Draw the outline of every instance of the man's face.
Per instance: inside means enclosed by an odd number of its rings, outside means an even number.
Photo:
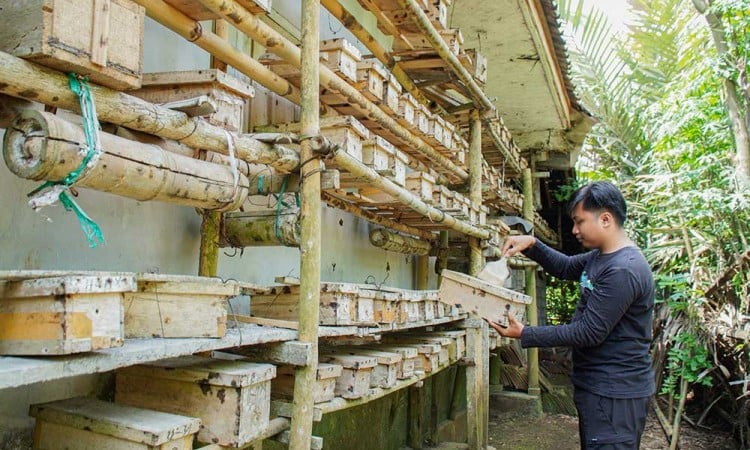
[[[578,203],[574,208],[572,216],[573,226],[572,233],[583,246],[590,249],[597,248],[601,245],[604,229],[602,225],[601,213],[588,211],[583,209],[582,203]]]

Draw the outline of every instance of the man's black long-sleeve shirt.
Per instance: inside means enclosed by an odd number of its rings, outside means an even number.
[[[570,378],[577,388],[610,398],[633,398],[651,396],[655,390],[649,349],[652,338],[652,323],[654,299],[654,284],[652,272],[640,250],[635,247],[626,247],[605,255],[597,250],[574,256],[566,256],[538,241],[535,245],[523,253],[536,261],[549,273],[559,278],[580,281],[581,296],[571,323],[557,326],[524,327],[521,338],[522,347],[539,347],[570,346],[573,350],[573,371]]]

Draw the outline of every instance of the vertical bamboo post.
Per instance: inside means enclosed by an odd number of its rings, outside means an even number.
[[[470,199],[473,205],[482,205],[482,151],[481,147],[482,125],[478,110],[472,110],[470,118],[470,129],[469,170]],[[469,275],[473,276],[477,276],[484,266],[484,261],[480,239],[469,235],[468,239],[470,254]]]
[[[311,364],[295,370],[295,379],[289,449],[294,450],[306,450],[310,448],[311,441],[318,355],[318,338],[320,286],[321,230],[321,210],[320,159],[315,157],[309,137],[316,136],[320,133],[319,124],[319,15],[320,5],[319,0],[302,0],[301,5],[301,33],[302,37],[301,60],[301,135],[309,138],[301,140],[300,159],[307,162],[300,167],[301,187],[301,236],[300,251],[301,255],[300,276],[299,321],[299,341],[311,344]]]
[[[466,342],[467,356],[469,360],[466,370],[467,420],[468,444],[470,449],[486,449],[488,442],[487,428],[488,424],[489,392],[488,380],[489,376],[489,329],[487,323],[478,319],[473,319],[466,329]]]
[[[532,298],[532,302],[527,306],[527,315],[529,326],[537,326],[536,270],[535,267],[526,267],[525,272],[526,287],[524,291]],[[523,178],[523,218],[533,224],[534,222],[534,201],[532,179],[532,172],[530,168],[525,168],[522,174]],[[528,393],[532,395],[540,395],[541,391],[539,385],[539,373],[538,348],[530,348],[527,350],[528,360]]]
[[[416,290],[428,290],[428,281],[429,277],[428,273],[429,269],[429,255],[420,255],[416,257]]]
[[[219,246],[219,238],[222,212],[205,210],[201,212],[202,220],[200,232],[201,238],[200,246],[199,267],[198,271],[200,276],[213,277],[217,276],[218,272]],[[219,19],[214,22],[215,32],[217,36],[224,40],[228,39],[228,26],[224,20]],[[227,69],[227,64],[221,61],[212,54],[210,64],[212,68],[218,68],[224,71]]]

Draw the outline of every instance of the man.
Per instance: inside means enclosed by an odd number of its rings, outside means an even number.
[[[520,252],[539,263],[547,272],[560,279],[580,279],[580,299],[570,324],[555,326],[526,327],[510,316],[508,328],[490,323],[501,335],[520,339],[523,347],[571,346],[573,351],[573,368],[571,379],[575,389],[574,400],[578,411],[581,449],[637,449],[644,429],[650,397],[655,389],[649,350],[651,340],[654,297],[654,281],[649,265],[640,251],[627,236],[623,227],[626,217],[626,203],[620,191],[609,182],[595,182],[578,189],[573,195],[571,203],[574,235],[589,252],[573,256],[567,256],[552,249],[531,236],[511,236],[504,244],[503,255],[512,256]]]

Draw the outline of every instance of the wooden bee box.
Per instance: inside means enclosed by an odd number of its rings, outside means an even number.
[[[367,326],[375,324],[374,318],[373,299],[359,296],[359,285],[350,283],[325,283],[321,284],[319,321],[321,325],[360,325]],[[251,312],[253,316],[285,320],[299,320],[298,315],[299,286],[274,286],[265,294],[256,294],[251,297]]]
[[[335,364],[342,366],[342,374],[336,378],[335,394],[346,399],[354,399],[359,398],[369,393],[371,373],[377,364],[376,358],[368,356],[352,355],[346,354],[330,353],[323,351],[318,358],[320,362]]]
[[[507,314],[513,314],[519,322],[524,320],[526,305],[531,303],[531,297],[516,291],[491,284],[471,276],[448,270],[443,270],[441,285],[439,291],[441,301],[459,306],[466,312],[476,314],[485,319],[507,326],[508,322]]]
[[[402,359],[400,365],[397,366],[397,379],[401,380],[410,378],[414,375],[415,365],[418,355],[417,348],[409,346],[388,345],[384,344],[380,344],[364,347],[378,351],[399,354]]]
[[[358,355],[374,357],[377,363],[371,374],[370,381],[370,387],[381,388],[389,388],[395,386],[398,379],[398,374],[403,361],[402,357],[399,353],[389,352],[385,350],[375,350],[358,347],[349,347],[350,351]]]
[[[400,96],[398,109],[395,114],[397,122],[408,129],[413,129],[416,125],[416,111],[419,106],[418,102],[412,95],[406,92]]]
[[[362,142],[362,162],[382,174],[383,171],[389,171],[391,159],[395,158],[395,152],[396,150],[392,144],[379,136],[373,134],[372,139]]]
[[[454,28],[442,30],[439,33],[448,46],[450,50],[454,55],[458,56],[461,51],[461,47],[463,46],[464,40],[462,35],[460,29]]]
[[[435,185],[433,188],[432,199],[434,205],[442,210],[447,210],[452,208],[453,200],[453,191],[442,185]]]
[[[31,406],[30,415],[36,419],[33,447],[36,450],[83,449],[177,450],[192,449],[194,437],[200,427],[200,419],[124,406],[89,398],[75,398]]]
[[[339,145],[348,154],[362,162],[362,141],[369,139],[370,135],[369,130],[360,122],[355,118],[351,116],[329,116],[320,118],[320,124],[321,134],[333,143]],[[301,122],[290,122],[262,128],[263,131],[274,131],[299,133],[301,128]]]
[[[320,50],[322,63],[351,83],[357,83],[357,65],[361,59],[361,54],[355,46],[341,37],[336,39],[325,40],[320,43]]]
[[[372,298],[373,302],[373,318],[375,322],[383,324],[390,324],[397,321],[398,311],[397,307],[400,296],[397,293],[384,291],[361,289],[359,293],[360,298]]]
[[[243,131],[243,123],[249,99],[254,98],[254,89],[251,85],[217,69],[200,70],[173,72],[149,73],[143,75],[142,88],[135,91],[131,94],[153,103],[160,104],[175,104],[205,97],[211,103],[213,111],[207,115],[208,122],[231,131]],[[184,111],[191,115],[189,107]]]
[[[445,30],[448,25],[448,9],[449,3],[445,0],[429,0],[428,5],[424,10],[432,23],[439,32]]]
[[[239,285],[235,283],[224,283],[216,278],[176,275],[142,273],[137,275],[138,291],[125,294],[125,335],[129,338],[145,338],[156,337],[175,338],[198,337],[223,337],[226,332],[227,314],[226,306],[229,297],[240,295]]]
[[[385,87],[390,75],[384,65],[375,59],[368,59],[357,63],[357,80],[356,86],[362,94],[374,102],[380,102],[384,100],[385,96]]]
[[[448,149],[452,149],[453,145],[453,136],[455,132],[455,126],[451,122],[445,121],[444,126],[443,140],[442,142],[444,146]]]
[[[467,49],[466,52],[469,57],[471,61],[470,67],[467,67],[475,80],[482,85],[486,84],[487,78],[487,59],[480,53],[475,49]]]
[[[76,273],[34,271],[0,272],[0,355],[62,355],[121,346],[124,338],[123,325],[123,293],[134,291],[136,287],[134,275],[130,274],[102,272],[84,272]]]
[[[421,104],[417,110],[417,129],[423,134],[427,135],[429,131],[429,125],[432,115],[427,107]]]
[[[396,78],[393,74],[389,74],[385,88],[385,102],[380,105],[382,109],[389,114],[394,115],[399,111],[399,103],[402,92],[402,87]]]
[[[234,447],[240,447],[259,437],[269,425],[271,380],[276,374],[274,365],[191,356],[182,358],[174,358],[143,365],[129,367],[118,371],[116,377],[115,398],[117,403],[200,418],[203,423],[197,439],[202,442]]]
[[[425,373],[429,373],[437,370],[440,366],[440,353],[442,349],[442,345],[434,342],[424,342],[410,338],[408,334],[391,334],[383,337],[383,342],[390,345],[407,346],[417,349],[417,357],[415,360],[415,371],[421,371]]]
[[[332,400],[335,396],[336,379],[342,375],[342,366],[335,364],[320,363],[317,368],[316,383],[314,390],[314,403],[322,403]],[[293,399],[294,389],[295,369],[291,366],[283,365],[277,367],[277,376],[271,381],[272,397],[290,400]]]
[[[73,72],[87,76],[95,83],[121,90],[139,88],[141,81],[141,63],[144,21],[144,8],[129,0],[83,0],[79,1],[65,0],[0,0],[3,24],[0,28],[0,50],[63,72]]]
[[[406,182],[406,167],[408,166],[409,156],[397,149],[396,149],[392,158],[389,163],[390,168],[393,172],[393,176],[389,178],[396,184],[400,186],[404,187]]]
[[[432,195],[435,184],[435,178],[427,172],[412,172],[406,175],[406,189],[410,191],[428,203],[432,203],[433,199],[433,195]]]

